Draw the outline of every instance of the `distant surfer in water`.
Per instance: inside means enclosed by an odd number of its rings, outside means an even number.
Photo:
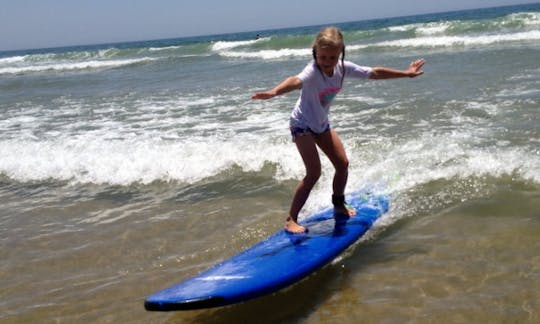
[[[307,200],[312,189],[320,177],[321,173],[321,163],[317,147],[321,149],[329,159],[335,168],[332,201],[335,213],[349,216],[354,216],[357,212],[345,202],[344,193],[348,176],[348,166],[349,162],[342,143],[336,131],[331,128],[328,117],[330,105],[332,101],[342,88],[345,76],[354,78],[375,79],[386,79],[408,77],[412,78],[423,74],[422,68],[425,62],[423,58],[413,61],[406,70],[397,70],[384,67],[370,67],[360,66],[345,60],[345,45],[341,31],[334,27],[327,27],[320,31],[312,45],[313,59],[298,75],[288,77],[272,89],[254,94],[251,99],[268,99],[294,90],[301,89],[300,95],[291,114],[290,121],[290,132],[305,165],[306,175],[297,185],[285,225],[285,230],[291,233],[302,233],[308,230],[304,227],[298,224],[298,215]]]

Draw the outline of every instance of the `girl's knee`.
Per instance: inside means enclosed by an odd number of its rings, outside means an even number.
[[[348,169],[349,165],[349,161],[346,157],[343,162],[343,167],[344,169]]]
[[[344,157],[346,158],[339,159],[336,164],[335,167],[336,170],[339,171],[347,171],[349,166],[349,162],[348,158]]]
[[[320,169],[318,170],[313,170],[307,173],[304,179],[304,181],[307,185],[314,186],[321,176],[321,171]]]

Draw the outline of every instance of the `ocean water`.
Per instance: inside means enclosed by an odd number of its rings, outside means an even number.
[[[339,323],[539,323],[540,318],[540,4],[335,24],[344,31],[348,59],[362,65],[404,68],[418,57],[426,58],[425,74],[419,78],[378,81],[347,79],[331,110],[332,124],[342,138],[351,163],[348,192],[365,187],[391,195],[391,209],[361,241],[334,262],[293,287],[267,297],[225,308],[173,313],[150,313],[143,309],[145,296],[197,273],[281,229],[296,183],[303,175],[303,165],[288,132],[288,116],[299,93],[292,93],[266,101],[252,101],[249,96],[301,71],[310,59],[310,45],[320,26],[166,40],[6,52],[0,52],[0,323],[52,322],[215,323],[266,322]],[[330,204],[332,165],[323,158],[323,175],[302,212],[302,218]]]

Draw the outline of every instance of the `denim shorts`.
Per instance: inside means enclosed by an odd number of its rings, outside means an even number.
[[[327,132],[330,131],[330,125],[327,125],[327,126],[323,132],[319,133],[314,132],[313,130],[308,127],[306,128],[297,127],[293,126],[290,126],[290,130],[292,138],[293,143],[294,142],[296,137],[298,136],[302,136],[309,135],[316,136]]]

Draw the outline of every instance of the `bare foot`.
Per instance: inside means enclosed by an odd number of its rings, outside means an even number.
[[[334,213],[347,216],[352,217],[356,215],[356,211],[353,207],[346,205],[342,205],[344,206],[334,207]]]
[[[307,232],[307,229],[303,226],[300,225],[296,222],[290,217],[289,216],[286,220],[285,226],[284,227],[285,231],[286,231],[293,234],[299,234]]]

